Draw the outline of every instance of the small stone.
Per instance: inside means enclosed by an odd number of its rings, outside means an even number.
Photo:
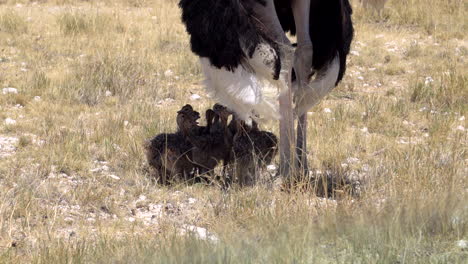
[[[360,76],[358,76],[357,79],[360,80],[364,80],[364,77]]]
[[[140,201],[144,201],[148,198],[144,195],[140,195],[138,199]]]
[[[190,96],[190,100],[193,101],[195,101],[201,99],[201,96],[197,94],[193,94]]]
[[[174,74],[172,70],[169,69],[165,71],[164,74],[165,77],[170,77],[174,75],[172,74]]]
[[[41,97],[39,96],[35,96],[34,99],[34,101],[41,101]]]
[[[458,120],[460,121],[464,121],[465,120],[465,116],[461,116]]]
[[[431,77],[429,76],[425,78],[425,83],[424,81],[425,85],[428,85],[432,83],[433,81],[434,83],[434,79]]]
[[[464,126],[460,125],[456,128],[456,129],[460,131],[465,131],[465,130]]]
[[[214,242],[219,242],[219,238],[213,234],[207,231],[208,230],[204,228],[191,225],[186,225],[179,231],[183,234],[187,234],[187,233],[191,234],[200,239],[203,240]]]
[[[15,120],[10,118],[6,118],[4,122],[6,126],[7,125],[14,125],[18,122]]]
[[[323,112],[324,111],[326,113],[332,113],[332,110],[329,108],[324,108]]]
[[[197,200],[194,198],[189,198],[188,201],[189,204],[192,204],[196,203]]]
[[[357,163],[361,161],[357,158],[354,157],[350,157],[346,159],[347,163],[351,164],[353,163]]]
[[[112,175],[108,175],[109,177],[115,180],[120,180],[120,177],[119,177],[115,175],[111,174]]]
[[[458,247],[462,250],[467,250],[468,248],[468,241],[466,240],[460,240],[456,242],[457,247]]]
[[[107,90],[105,93],[105,96],[108,97],[112,96],[113,95],[112,92]]]
[[[129,125],[129,121],[125,120],[124,123],[124,125],[125,127]]]
[[[363,127],[363,128],[359,130],[364,133],[368,133],[368,128],[367,127]]]
[[[126,219],[130,222],[135,222],[135,218],[131,217],[129,217]]]
[[[352,55],[356,56],[360,56],[360,53],[358,51],[354,50],[353,50],[349,53]]]
[[[18,90],[15,88],[9,87],[5,87],[7,88],[3,88],[2,91],[3,94],[18,94]]]
[[[270,172],[275,172],[277,170],[277,166],[273,164],[271,164],[267,166],[267,170]]]
[[[419,112],[423,112],[428,110],[428,108],[427,107],[423,107],[419,109]]]

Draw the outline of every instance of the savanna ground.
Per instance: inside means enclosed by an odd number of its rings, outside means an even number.
[[[71,263],[79,262],[94,263],[184,263],[467,263],[468,251],[462,243],[468,239],[468,169],[466,120],[468,95],[467,2],[462,0],[391,0],[379,16],[355,6],[354,18],[356,33],[345,79],[337,88],[309,113],[310,162],[315,172],[360,175],[363,180],[359,198],[342,191],[332,199],[319,198],[311,191],[281,191],[277,184],[261,184],[253,188],[222,190],[216,186],[180,184],[169,188],[155,185],[149,177],[142,142],[158,133],[175,130],[175,111],[186,102],[201,111],[213,103],[204,92],[198,60],[191,52],[176,0],[66,1],[22,1],[0,0],[0,89],[11,87],[0,94],[0,262]],[[277,132],[276,122],[262,127]]]

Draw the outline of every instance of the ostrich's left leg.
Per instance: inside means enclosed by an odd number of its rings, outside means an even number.
[[[294,166],[294,162],[292,157],[292,153],[294,142],[294,129],[292,99],[292,86],[290,80],[290,73],[291,69],[282,69],[283,78],[288,80],[287,92],[280,95],[279,100],[279,110],[281,115],[280,124],[280,173],[282,176],[288,178]],[[290,42],[282,28],[275,10],[274,0],[267,0],[264,6],[259,3],[255,4],[253,9],[256,16],[269,36],[275,41],[286,46],[290,46]],[[287,54],[282,54],[282,60],[288,60]]]
[[[292,0],[292,7],[297,33],[297,47],[295,53],[294,64],[294,68],[298,85],[298,89],[304,91],[307,87],[312,71],[313,47],[309,31],[310,15],[310,10],[311,0]],[[307,132],[307,114],[305,113],[298,117],[297,132],[297,142],[296,146],[297,156],[297,167],[302,170],[301,173],[307,174],[308,167],[307,164],[307,157],[306,153],[307,146],[306,142]]]

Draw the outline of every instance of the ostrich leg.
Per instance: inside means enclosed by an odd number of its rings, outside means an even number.
[[[312,71],[313,47],[309,32],[310,10],[311,0],[293,0],[292,3],[293,14],[297,31],[297,40],[298,44],[295,52],[294,63],[294,68],[299,90],[305,90],[307,88]],[[305,113],[298,117],[297,132],[297,142],[296,146],[297,156],[296,162],[298,168],[303,171],[298,172],[307,175],[308,166],[307,165],[307,146],[306,142],[307,132],[307,114]]]
[[[284,177],[288,177],[290,174],[294,164],[292,158],[292,153],[294,142],[294,124],[292,102],[291,69],[282,70],[282,76],[287,75],[287,92],[279,96],[279,108],[281,114],[280,125],[280,174]],[[258,19],[262,23],[265,30],[272,39],[283,45],[290,46],[291,43],[285,34],[282,28],[275,10],[274,0],[267,0],[265,4],[266,5],[256,4],[254,10],[255,14]],[[287,59],[285,54],[280,54],[283,55],[283,59]]]

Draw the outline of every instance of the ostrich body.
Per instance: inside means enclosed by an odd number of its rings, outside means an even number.
[[[186,136],[191,129],[197,125],[196,121],[199,117],[199,113],[194,111],[190,105],[186,105],[177,113],[177,119],[178,131],[175,133],[166,133],[160,134],[149,140],[145,144],[146,154],[149,165],[151,166],[155,174],[156,180],[163,184],[168,184],[170,180],[177,176],[182,177],[186,180],[192,177],[190,175],[194,167],[192,160],[192,145],[186,138]]]
[[[306,112],[340,82],[345,72],[347,56],[353,35],[351,16],[352,11],[348,0],[181,0],[179,5],[182,9],[182,19],[191,38],[191,50],[199,56],[208,91],[220,102],[235,112],[237,116],[249,125],[258,117],[280,119],[280,174],[288,177],[294,164],[307,169],[306,156],[306,135],[307,125]],[[297,36],[297,48],[293,48],[285,33],[289,31]],[[294,146],[294,116],[298,116],[296,149]]]

